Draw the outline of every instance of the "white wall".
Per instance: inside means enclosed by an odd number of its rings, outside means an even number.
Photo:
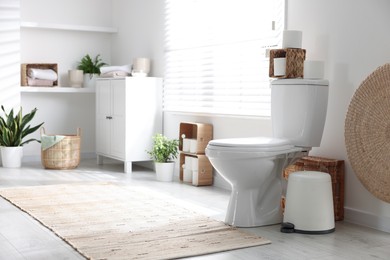
[[[73,31],[21,28],[21,63],[58,63],[59,85],[64,87],[69,86],[67,74],[69,69],[74,69],[83,56],[87,53],[94,57],[99,53],[105,62],[111,63],[111,34],[103,33]],[[44,126],[49,134],[75,134],[77,126],[82,128],[82,141],[81,152],[88,155],[95,153],[95,94],[68,94],[58,93],[54,94],[42,93],[21,93],[21,102],[26,112],[37,106],[38,110],[33,123],[45,122]],[[28,22],[88,26],[100,26],[107,27],[111,26],[111,0],[33,0],[21,0],[21,21]],[[40,156],[40,147],[38,143],[31,143],[24,146],[24,160],[33,160]],[[31,136],[39,139],[39,133],[35,133]]]
[[[377,199],[364,188],[354,174],[347,156],[344,141],[344,122],[349,103],[355,91],[363,80],[376,68],[390,61],[390,36],[388,29],[390,22],[390,2],[386,0],[367,1],[363,0],[319,0],[315,1],[305,0],[288,0],[288,17],[287,21],[288,29],[303,30],[303,47],[307,49],[307,59],[315,59],[324,60],[326,64],[325,76],[330,80],[330,88],[327,120],[321,147],[313,150],[313,154],[345,160],[346,164],[345,195],[346,219],[385,230],[390,231],[390,204]]]
[[[146,57],[151,59],[151,69],[150,76],[162,77],[164,72],[163,47],[164,47],[163,40],[164,18],[163,13],[164,1],[160,0],[114,0],[112,3],[112,12],[113,26],[118,28],[118,33],[113,35],[112,40],[112,63],[116,65],[132,64],[133,59],[139,57]]]

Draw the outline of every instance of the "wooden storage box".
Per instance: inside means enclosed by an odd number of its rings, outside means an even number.
[[[332,182],[335,220],[338,221],[344,219],[344,161],[342,160],[331,159],[320,157],[311,156],[307,156],[300,159],[294,164],[291,165],[284,169],[283,173],[283,177],[288,180],[288,175],[293,172],[300,171],[318,171],[328,173],[330,174]]]
[[[205,155],[200,155],[202,154],[197,155],[184,153],[180,153],[180,181],[183,181],[184,171],[183,165],[185,164],[185,157],[188,156],[192,158],[198,158],[197,163],[198,161],[196,168],[198,169],[197,176],[197,177],[194,181],[194,177],[193,178],[193,182],[191,182],[192,185],[197,186],[201,186],[212,185],[213,183],[213,169],[208,159]],[[192,172],[192,175],[194,176],[194,172]]]
[[[28,69],[32,68],[41,69],[50,69],[54,70],[57,74],[58,76],[58,66],[57,64],[47,63],[30,63],[28,64],[21,64],[21,86],[28,86],[27,75]],[[57,80],[53,82],[53,86],[58,86],[58,80]]]
[[[304,62],[306,53],[306,49],[295,49],[290,48],[286,49],[274,49],[270,50],[269,69],[269,77],[276,78],[302,78],[304,70]],[[274,58],[286,58],[286,74],[283,76],[274,76]]]
[[[197,143],[196,154],[203,154],[205,153],[205,149],[209,141],[212,140],[213,136],[213,127],[211,124],[197,123],[180,123],[180,128],[179,141],[180,139],[179,150],[183,152],[183,135],[187,138],[192,139],[196,139]]]

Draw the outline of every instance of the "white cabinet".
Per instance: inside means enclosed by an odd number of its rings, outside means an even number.
[[[150,77],[128,77],[117,79],[98,79],[96,83],[96,148],[98,163],[102,165],[104,156],[125,162],[125,172],[130,173],[132,168],[131,166],[133,161],[143,161],[150,160],[146,150],[150,150],[152,146],[152,136],[162,132],[162,79]]]

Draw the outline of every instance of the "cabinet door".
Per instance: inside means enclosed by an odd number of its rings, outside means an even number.
[[[116,157],[120,159],[125,160],[126,130],[126,89],[125,80],[111,80],[111,109],[112,113],[111,126],[111,154]]]
[[[96,149],[97,153],[109,155],[110,153],[110,122],[109,118],[111,114],[111,94],[110,88],[111,90],[110,81],[108,80],[98,80],[96,83]]]

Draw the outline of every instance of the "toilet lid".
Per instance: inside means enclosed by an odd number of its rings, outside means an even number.
[[[250,138],[237,138],[213,140],[209,141],[209,146],[217,148],[217,147],[224,148],[222,147],[233,149],[233,148],[240,149],[262,151],[268,151],[272,152],[277,151],[283,151],[292,149],[294,146],[290,144],[289,140],[284,139],[265,137],[252,137]]]

